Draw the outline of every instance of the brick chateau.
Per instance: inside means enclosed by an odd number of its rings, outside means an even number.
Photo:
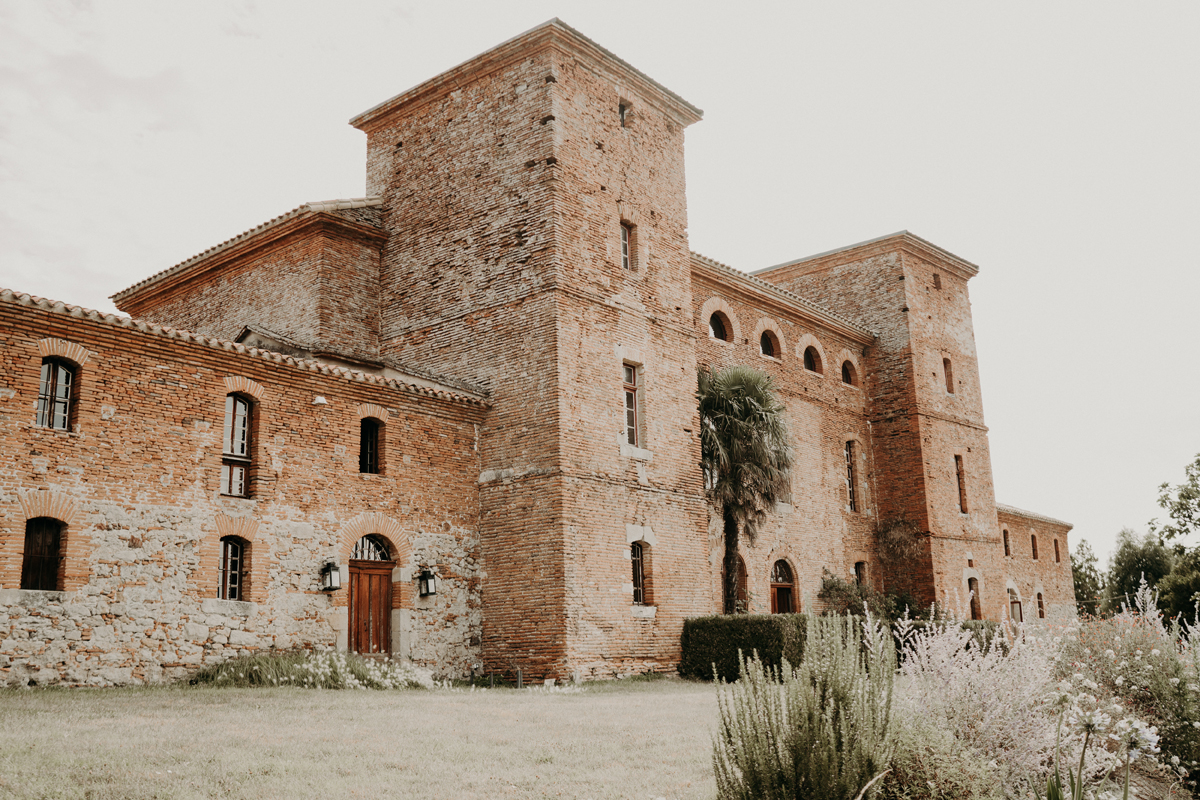
[[[526,678],[587,678],[675,668],[683,619],[721,610],[721,519],[703,500],[696,397],[697,368],[745,363],[771,375],[786,405],[794,455],[791,495],[743,554],[741,601],[753,612],[820,610],[817,595],[825,572],[882,589],[908,584],[922,600],[948,599],[989,620],[1018,615],[1034,625],[1075,615],[1066,523],[996,503],[967,290],[978,267],[906,231],[747,274],[688,250],[683,131],[702,117],[699,109],[556,19],[356,116],[350,123],[367,135],[366,193],[360,198],[306,204],[113,295],[122,318],[3,289],[0,296],[0,682],[104,685],[162,681],[231,655],[274,648],[331,647],[404,657],[444,675],[522,669]],[[878,530],[900,518],[919,530],[919,553],[901,565],[883,559]]]

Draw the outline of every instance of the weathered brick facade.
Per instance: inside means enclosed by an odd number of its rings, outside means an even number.
[[[370,110],[351,121],[367,135],[367,197],[305,205],[113,296],[141,323],[9,293],[1,294],[3,463],[0,467],[0,673],[12,682],[124,683],[165,679],[233,653],[272,647],[352,646],[346,591],[320,592],[320,569],[333,560],[346,576],[359,537],[382,536],[393,563],[390,651],[448,674],[521,668],[527,677],[602,676],[673,668],[683,618],[720,609],[721,524],[703,500],[695,393],[697,368],[745,363],[771,374],[786,404],[795,460],[790,497],[744,552],[748,609],[770,611],[772,567],[783,560],[792,574],[793,607],[812,609],[825,571],[889,588],[901,570],[925,599],[964,593],[974,577],[990,619],[1009,609],[1005,584],[1013,582],[1028,608],[1040,591],[1049,617],[1074,613],[1065,524],[1001,507],[1000,522],[1060,539],[1061,562],[1022,569],[1002,552],[967,292],[975,267],[907,233],[747,275],[688,252],[683,139],[701,111],[565,25],[553,20]],[[249,498],[222,494],[222,428],[230,392],[252,404]],[[62,526],[60,591],[21,589],[27,521],[49,518]],[[76,370],[70,430],[38,425],[39,369],[48,357]],[[918,527],[923,555],[897,569],[881,561],[876,529],[897,518]],[[244,543],[244,596],[238,601],[217,599],[222,536]],[[382,423],[380,474],[359,473],[361,419]],[[415,579],[425,568],[441,579],[437,594],[419,597]],[[632,555],[640,554],[644,595],[635,603]],[[714,314],[726,328],[723,340],[710,333]],[[636,397],[636,420],[627,416],[626,394]]]

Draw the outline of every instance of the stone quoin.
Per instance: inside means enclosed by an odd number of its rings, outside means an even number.
[[[747,274],[688,251],[683,133],[702,111],[558,20],[551,20],[352,119],[367,138],[366,191],[362,198],[308,203],[113,295],[125,318],[0,290],[0,681],[12,684],[121,685],[171,680],[231,656],[279,649],[329,647],[407,659],[445,676],[521,670],[526,680],[591,678],[675,669],[683,620],[721,610],[722,521],[703,499],[696,389],[697,369],[744,363],[771,375],[785,404],[794,458],[790,495],[743,553],[742,597],[750,612],[821,610],[817,594],[825,572],[880,588],[907,588],[923,603],[944,599],[987,619],[1066,620],[1076,615],[1066,523],[995,503],[968,292],[976,266],[906,231]],[[879,536],[899,519],[916,532],[916,547],[903,564],[886,557]],[[334,570],[342,587],[322,587]]]

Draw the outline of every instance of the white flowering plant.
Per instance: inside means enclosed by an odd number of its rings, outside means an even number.
[[[189,679],[187,683],[235,687],[293,686],[303,688],[346,689],[378,689],[435,688],[436,684],[431,672],[409,664],[386,659],[375,660],[354,654],[332,651],[288,651],[280,653],[260,654],[235,658],[202,669]]]

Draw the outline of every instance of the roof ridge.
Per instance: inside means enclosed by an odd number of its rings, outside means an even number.
[[[1069,528],[1073,528],[1074,524],[1061,520],[1036,512],[1030,511],[1002,503],[996,502],[995,506],[997,510],[1034,519],[1042,520],[1051,523],[1065,526]]]
[[[224,339],[203,335],[126,316],[120,316],[4,288],[0,288],[0,301],[21,306],[38,308],[42,310],[183,341],[197,343],[213,348],[246,355],[277,363],[284,363],[299,369],[342,378],[348,380],[385,385],[410,393],[451,400],[481,407],[491,407],[486,395],[464,390],[460,393],[447,389],[436,389],[395,379],[370,374],[309,359],[303,359],[272,351],[244,345]]]
[[[317,213],[366,207],[379,206],[383,204],[383,196],[370,196],[366,197],[308,202],[230,238],[174,265],[151,275],[110,296],[114,301],[122,298],[144,287],[180,272],[198,262],[268,229],[307,212]]]
[[[868,328],[797,294],[777,285],[758,278],[753,274],[747,273],[693,251],[689,251],[692,257],[702,262],[728,272],[760,288],[765,288],[782,295],[790,301],[810,310],[825,316],[853,330],[857,331],[874,339],[878,335]]]
[[[908,239],[918,243],[926,248],[935,252],[945,259],[956,262],[967,267],[970,274],[977,274],[980,269],[977,265],[924,238],[917,235],[906,229],[902,229],[891,233],[783,262],[755,270],[751,274],[760,275],[774,270],[796,265],[844,252],[893,239]]]

